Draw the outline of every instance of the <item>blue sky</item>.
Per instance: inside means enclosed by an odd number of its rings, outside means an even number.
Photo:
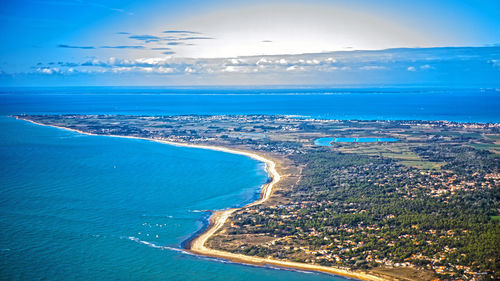
[[[3,0],[0,4],[0,35],[3,39],[0,45],[0,85],[219,85],[278,84],[405,84],[497,86],[500,68],[500,1],[477,0],[449,1],[366,0],[334,1],[184,1],[110,0],[106,1],[62,0]],[[477,48],[431,49],[435,47],[473,47]],[[398,50],[380,51],[394,48],[413,48],[405,51]],[[375,50],[368,53],[355,50]]]

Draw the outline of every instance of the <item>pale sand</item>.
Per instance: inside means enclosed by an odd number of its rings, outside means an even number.
[[[187,250],[196,254],[226,259],[236,262],[262,266],[269,265],[302,270],[322,272],[361,280],[380,281],[391,280],[366,273],[344,269],[296,262],[251,256],[207,248],[205,245],[206,241],[220,229],[221,229],[231,214],[240,209],[261,204],[270,198],[275,184],[279,182],[281,178],[276,169],[276,165],[274,161],[264,157],[255,153],[239,150],[216,146],[181,143],[149,138],[129,136],[93,134],[75,129],[52,125],[45,124],[21,118],[16,117],[16,119],[24,120],[39,125],[53,127],[76,132],[87,135],[116,137],[125,138],[147,140],[171,145],[213,150],[242,155],[246,156],[265,163],[267,172],[271,176],[272,180],[261,188],[261,197],[256,201],[240,208],[235,208],[216,211],[211,215],[209,227],[201,234],[188,243]]]

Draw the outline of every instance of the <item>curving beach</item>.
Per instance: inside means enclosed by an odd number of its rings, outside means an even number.
[[[371,280],[376,281],[391,280],[366,273],[357,271],[352,271],[344,269],[310,264],[250,256],[223,251],[209,248],[205,246],[207,240],[223,227],[229,217],[236,211],[240,209],[261,204],[268,200],[272,195],[274,187],[282,178],[276,167],[276,162],[270,158],[252,152],[241,150],[217,146],[204,145],[181,143],[149,138],[118,135],[103,135],[90,133],[75,129],[59,126],[45,124],[30,120],[17,117],[15,118],[27,121],[37,125],[53,127],[88,135],[117,137],[124,138],[147,140],[171,145],[213,150],[235,154],[243,155],[262,162],[266,164],[266,170],[272,180],[262,186],[260,198],[257,200],[240,208],[234,208],[214,211],[209,219],[209,225],[206,230],[186,244],[186,249],[190,252],[195,254],[226,259],[240,263],[264,266],[268,265],[301,270],[322,272],[362,280]]]

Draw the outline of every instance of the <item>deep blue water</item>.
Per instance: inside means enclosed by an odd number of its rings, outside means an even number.
[[[464,89],[290,89],[219,89],[115,88],[70,88],[0,89],[0,115],[28,113],[48,114],[57,113],[161,115],[174,114],[282,114],[308,116],[332,119],[397,120],[438,120],[480,122],[500,122],[500,90]]]
[[[199,210],[225,208],[244,204],[255,199],[261,185],[267,178],[261,163],[246,157],[213,151],[176,147],[146,141],[97,136],[87,136],[63,130],[35,125],[5,116],[11,114],[127,114],[150,115],[177,114],[285,114],[338,119],[408,119],[495,122],[500,121],[500,100],[497,91],[465,90],[381,90],[377,89],[339,90],[269,90],[117,88],[61,88],[57,89],[0,89],[0,279],[15,280],[49,279],[56,280],[346,280],[319,273],[305,273],[233,264],[186,254],[180,250],[182,242],[202,227],[207,215]]]

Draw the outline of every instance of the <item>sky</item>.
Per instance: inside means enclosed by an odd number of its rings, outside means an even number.
[[[376,0],[350,0],[268,1],[250,0],[243,1],[95,0],[1,0],[0,5],[0,86],[143,85],[286,85],[290,84],[319,85],[445,85],[495,87],[499,86],[500,68],[500,0]]]

